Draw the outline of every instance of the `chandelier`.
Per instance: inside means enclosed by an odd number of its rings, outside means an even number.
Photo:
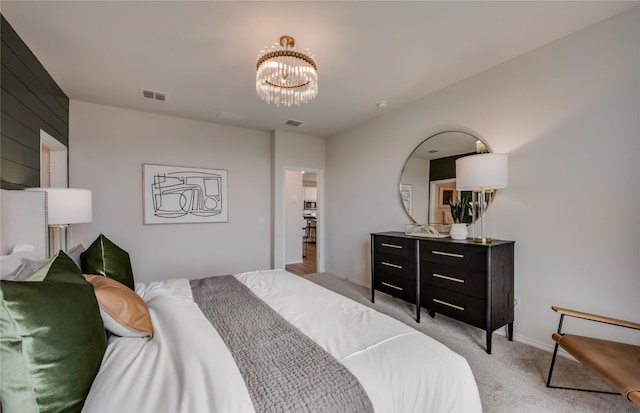
[[[294,49],[295,41],[293,37],[287,36],[282,36],[279,42],[267,49],[260,52],[256,68],[256,90],[258,95],[269,104],[273,103],[278,107],[282,104],[286,106],[297,105],[308,102],[316,96],[318,91],[317,68],[314,58],[307,49],[304,53]]]

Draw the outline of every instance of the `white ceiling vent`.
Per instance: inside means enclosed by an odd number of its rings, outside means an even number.
[[[223,111],[218,114],[218,119],[223,120],[232,121],[236,121],[241,119],[241,115],[236,113],[226,112]]]
[[[141,89],[142,96],[146,98],[151,99],[162,101],[166,101],[168,96],[167,93],[146,89],[142,88],[144,89]]]
[[[289,120],[288,120],[284,123],[287,125],[295,126],[296,127],[301,125],[302,123],[303,125],[303,121],[300,121],[291,119]]]

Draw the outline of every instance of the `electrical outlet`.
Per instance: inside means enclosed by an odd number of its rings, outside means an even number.
[[[516,309],[520,310],[521,308],[521,297],[517,296],[515,297],[514,298],[514,309]]]

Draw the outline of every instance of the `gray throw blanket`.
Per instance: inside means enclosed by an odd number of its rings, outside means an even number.
[[[225,342],[236,362],[246,384],[256,412],[372,412],[373,408],[369,398],[357,379],[344,366],[318,345],[283,318],[233,276],[221,276],[190,281],[195,301]]]

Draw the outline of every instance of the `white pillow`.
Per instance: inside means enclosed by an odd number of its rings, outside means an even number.
[[[15,271],[21,264],[21,260],[24,258],[34,260],[38,259],[34,246],[27,244],[20,244],[15,246],[9,255],[0,256],[0,279],[4,279],[9,274]]]
[[[22,281],[29,277],[44,265],[53,260],[53,258],[49,260],[46,259],[42,260],[33,260],[26,258],[21,258],[21,265],[17,269],[1,278],[4,280],[17,281]]]

